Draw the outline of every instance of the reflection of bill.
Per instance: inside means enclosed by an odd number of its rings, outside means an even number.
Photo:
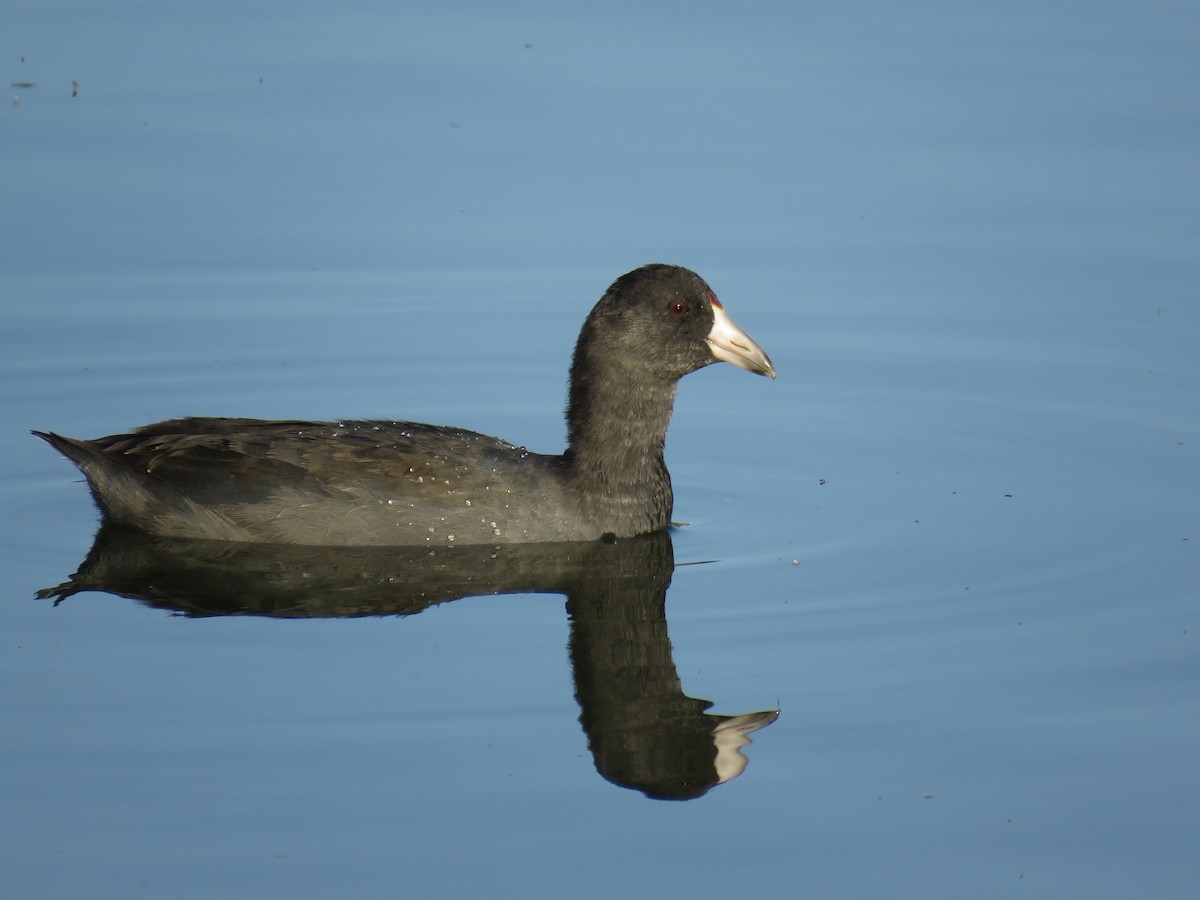
[[[437,551],[422,548],[319,548],[168,539],[108,526],[102,527],[87,559],[69,581],[38,595],[60,601],[76,593],[96,590],[136,599],[150,606],[190,616],[253,615],[283,618],[406,616],[461,597],[498,594],[565,593],[571,622],[570,650],[580,717],[598,772],[610,782],[662,799],[691,799],[740,774],[748,764],[743,752],[751,733],[774,722],[777,710],[730,716],[708,714],[710,702],[685,695],[673,660],[664,605],[675,567],[671,537],[665,532],[610,542],[466,546]]]
[[[719,723],[714,730],[714,744],[717,751],[715,767],[719,782],[724,783],[741,774],[748,763],[748,759],[742,752],[741,748],[751,743],[750,734],[773,723],[778,717],[780,711],[771,710],[732,716]]]

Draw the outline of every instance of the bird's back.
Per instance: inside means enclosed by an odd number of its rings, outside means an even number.
[[[444,545],[590,539],[596,537],[582,521],[564,478],[562,457],[536,454],[493,437],[461,429],[405,422],[361,421],[331,423],[234,419],[190,418],[156,423],[126,434],[85,441],[55,435],[39,434],[82,468],[102,509],[112,520],[158,534],[177,537],[304,544]]]

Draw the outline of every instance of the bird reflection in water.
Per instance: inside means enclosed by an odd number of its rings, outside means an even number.
[[[666,531],[615,541],[458,547],[432,551],[427,548],[325,548],[171,539],[104,525],[81,568],[65,583],[38,593],[57,602],[82,591],[103,591],[188,616],[253,615],[282,618],[407,616],[460,597],[520,593],[563,593],[570,618],[570,650],[580,717],[598,772],[611,782],[658,799],[692,799],[742,773],[748,763],[742,751],[751,733],[774,722],[777,709],[727,716],[708,713],[711,702],[686,696],[672,658],[664,604],[674,567],[672,540]]]

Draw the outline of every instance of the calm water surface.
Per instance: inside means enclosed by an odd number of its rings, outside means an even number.
[[[208,4],[187,10],[67,3],[26,5],[7,17],[0,53],[11,101],[0,112],[4,241],[0,249],[0,496],[3,500],[0,653],[0,891],[6,896],[439,896],[1192,897],[1198,876],[1200,705],[1197,496],[1200,489],[1200,186],[1196,181],[1200,15],[1188,4],[583,4],[366,4]],[[293,562],[187,551],[185,571],[144,568],[166,550],[115,545],[103,574],[156,604],[89,589],[54,605],[33,595],[76,572],[92,544],[96,515],[75,470],[26,433],[31,427],[90,437],[181,414],[311,418],[390,417],[464,425],[550,452],[561,448],[566,363],[582,317],[614,276],[652,259],[696,267],[777,363],[777,383],[714,366],[683,381],[668,447],[682,529],[627,556],[514,560],[503,593],[430,605],[413,601],[415,564],[368,558]],[[742,774],[687,801],[656,800],[649,779],[695,756],[695,733],[724,716],[779,709],[779,719],[754,732]],[[233,595],[259,604],[237,616],[211,605]],[[679,738],[643,754],[647,733]]]

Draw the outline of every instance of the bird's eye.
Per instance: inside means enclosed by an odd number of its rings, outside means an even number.
[[[687,302],[680,300],[673,300],[668,304],[668,308],[671,313],[676,316],[682,316],[689,312],[689,306]]]

